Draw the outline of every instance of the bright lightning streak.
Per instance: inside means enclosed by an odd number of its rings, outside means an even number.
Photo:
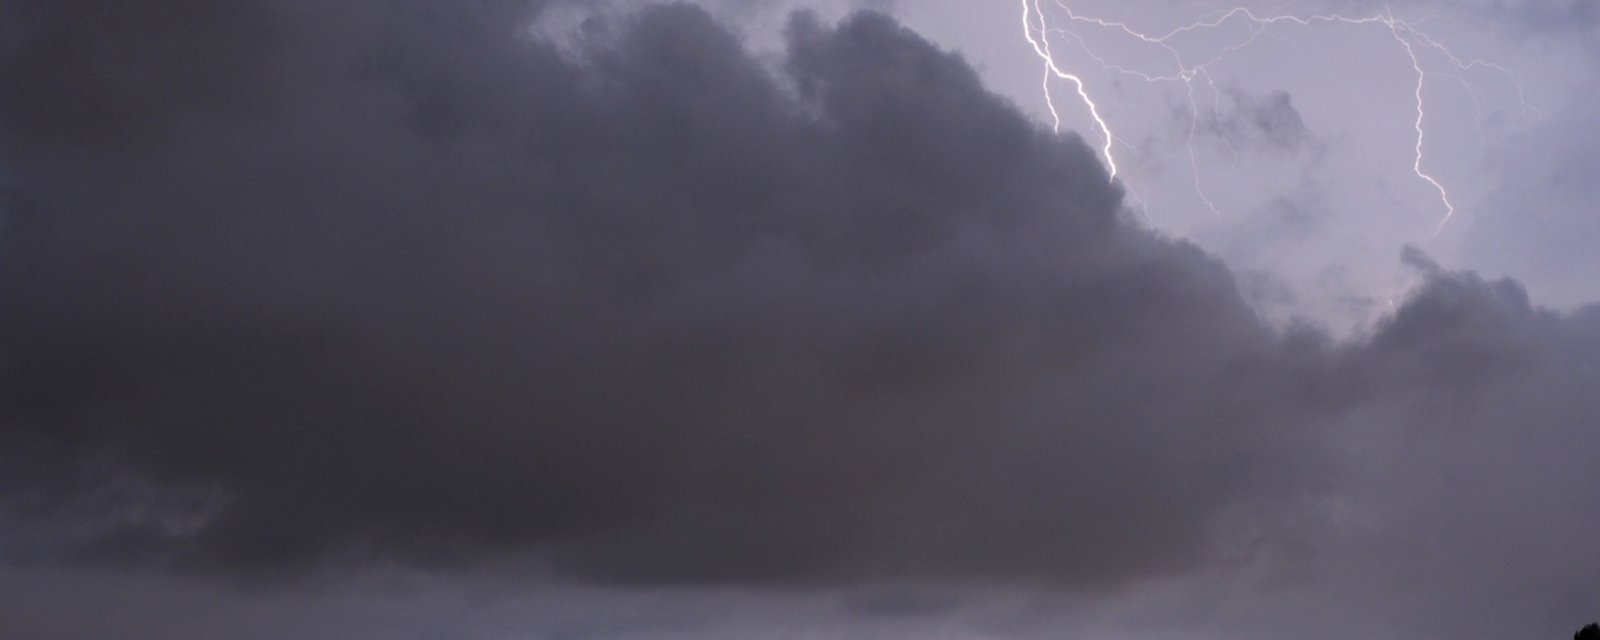
[[[1338,14],[1260,16],[1247,7],[1236,7],[1213,17],[1185,25],[1159,35],[1144,33],[1123,22],[1079,15],[1062,0],[1052,0],[1070,23],[1119,32],[1135,41],[1163,49],[1172,59],[1175,68],[1170,73],[1152,74],[1125,67],[1092,50],[1087,41],[1072,29],[1053,27],[1039,0],[1022,0],[1023,34],[1045,66],[1043,93],[1057,132],[1062,119],[1050,87],[1052,78],[1070,81],[1105,141],[1102,152],[1114,180],[1119,171],[1114,149],[1117,139],[1080,76],[1064,70],[1051,49],[1050,38],[1053,33],[1069,38],[1084,55],[1102,68],[1149,82],[1183,82],[1191,111],[1186,144],[1195,193],[1217,217],[1221,212],[1204,190],[1194,143],[1199,115],[1194,85],[1195,77],[1202,76],[1216,100],[1218,92],[1209,69],[1232,54],[1249,47],[1272,26],[1287,24],[1309,27],[1321,24],[1340,24],[1348,26],[1378,26],[1386,29],[1408,58],[1416,78],[1414,96],[1416,117],[1413,123],[1416,134],[1412,167],[1413,173],[1437,191],[1445,212],[1432,235],[1437,236],[1457,212],[1449,191],[1440,180],[1424,169],[1426,131],[1425,70],[1417,49],[1423,47],[1438,52],[1455,67],[1455,75],[1477,100],[1476,88],[1467,81],[1464,73],[1484,67],[1505,74],[1516,87],[1524,114],[1540,111],[1527,100],[1523,86],[1506,67],[1480,60],[1467,61],[1418,28],[1417,23],[1399,20],[1388,10],[1379,15],[1353,16]],[[1170,42],[1173,38],[1193,32],[1219,29],[1233,20],[1244,20],[1249,35],[1222,48],[1213,58],[1193,64]]]
[[[1446,212],[1435,228],[1434,237],[1442,232],[1445,225],[1454,217],[1455,209],[1447,189],[1436,179],[1422,169],[1425,137],[1424,123],[1425,117],[1425,104],[1423,96],[1426,75],[1417,56],[1412,43],[1401,35],[1399,23],[1386,10],[1386,23],[1394,37],[1408,55],[1416,74],[1415,99],[1417,116],[1414,125],[1416,135],[1413,171],[1418,177],[1430,184],[1438,191]]]
[[[1023,28],[1024,36],[1044,62],[1047,74],[1044,88],[1053,118],[1056,131],[1059,132],[1060,117],[1051,99],[1048,80],[1050,75],[1072,82],[1080,98],[1087,107],[1092,118],[1098,126],[1105,141],[1103,151],[1108,167],[1111,180],[1116,180],[1118,168],[1113,152],[1114,136],[1106,122],[1099,112],[1099,108],[1087,92],[1084,82],[1080,77],[1062,70],[1056,63],[1049,49],[1046,19],[1036,0],[1030,6],[1030,0],[1022,0],[1023,12]],[[1034,36],[1035,30],[1032,17],[1035,12],[1039,17],[1038,38]]]

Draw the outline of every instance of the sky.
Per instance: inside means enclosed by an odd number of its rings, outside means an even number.
[[[1340,15],[1353,21],[1252,23],[1211,2],[645,0],[224,0],[134,4],[104,0],[0,1],[0,436],[0,637],[11,639],[1062,639],[1106,640],[1564,638],[1600,613],[1600,233],[1596,99],[1600,6],[1589,0],[1245,4],[1256,18]]]

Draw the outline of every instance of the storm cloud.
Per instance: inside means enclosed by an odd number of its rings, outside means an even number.
[[[834,29],[797,17],[785,65],[770,73],[697,9],[651,8],[624,25],[599,26],[578,60],[515,35],[512,9],[488,5],[470,14],[413,3],[373,24],[347,9],[243,18],[229,11],[149,17],[157,32],[126,36],[150,48],[101,60],[88,42],[35,63],[25,48],[8,73],[73,78],[72,99],[32,93],[6,111],[21,148],[35,158],[17,177],[24,207],[11,221],[5,271],[8,412],[15,436],[70,457],[92,451],[160,482],[220,487],[231,499],[195,536],[193,553],[214,563],[273,564],[340,547],[550,545],[580,569],[666,577],[777,576],[869,570],[1051,573],[1066,579],[1120,577],[1190,559],[1205,519],[1276,458],[1254,390],[1231,389],[1273,341],[1239,300],[1224,269],[1191,248],[1153,238],[1118,221],[1119,194],[1083,143],[1046,136],[982,88],[972,70],[880,16],[864,14]],[[216,41],[235,53],[197,77],[173,68]],[[177,76],[155,85],[121,83],[124,65]],[[86,103],[81,114],[27,101]],[[78,20],[45,8],[41,23]]]
[[[1220,261],[1132,222],[1119,188],[1080,138],[1054,135],[987,90],[967,64],[879,14],[859,13],[836,25],[797,13],[781,60],[763,60],[701,9],[671,4],[590,20],[564,45],[537,36],[540,6],[524,2],[166,3],[159,6],[78,0],[13,4],[1,12],[0,86],[30,88],[0,94],[4,228],[0,228],[0,550],[12,564],[149,567],[230,574],[392,560],[440,567],[516,558],[568,578],[612,583],[837,584],[882,579],[1025,583],[1092,591],[1260,557],[1334,574],[1393,562],[1399,582],[1494,575],[1513,554],[1541,596],[1585,590],[1563,562],[1600,570],[1600,500],[1599,311],[1558,314],[1534,306],[1518,284],[1450,271],[1408,252],[1425,284],[1369,335],[1341,343],[1310,327],[1275,328],[1257,317]],[[1269,144],[1298,144],[1303,128],[1285,96],[1273,95],[1251,122]],[[1562,552],[1532,542],[1562,535]],[[1441,558],[1408,557],[1419,544]]]

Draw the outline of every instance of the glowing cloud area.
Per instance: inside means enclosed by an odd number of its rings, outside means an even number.
[[[1057,0],[1050,7],[1041,0],[1021,0],[1022,34],[1045,67],[1044,98],[1057,132],[1061,124],[1061,107],[1054,96],[1053,81],[1067,81],[1094,123],[1103,144],[1100,151],[1114,181],[1121,172],[1116,147],[1127,144],[1108,120],[1085,79],[1073,70],[1075,65],[1089,65],[1146,83],[1180,83],[1188,105],[1188,128],[1184,139],[1194,194],[1219,220],[1224,214],[1207,194],[1194,145],[1195,130],[1199,123],[1198,83],[1215,98],[1221,95],[1211,68],[1234,55],[1244,55],[1261,38],[1283,27],[1320,28],[1376,28],[1389,32],[1395,43],[1396,55],[1415,72],[1414,113],[1394,115],[1412,119],[1415,135],[1411,168],[1416,178],[1436,191],[1441,214],[1434,228],[1435,237],[1457,215],[1450,189],[1427,169],[1428,103],[1424,94],[1432,78],[1419,55],[1418,48],[1432,49],[1450,64],[1446,71],[1476,96],[1480,90],[1462,74],[1475,69],[1490,69],[1505,75],[1516,88],[1523,111],[1537,113],[1538,109],[1526,99],[1516,75],[1500,64],[1478,60],[1466,60],[1421,29],[1420,23],[1396,18],[1391,10],[1370,14],[1261,14],[1243,5],[1215,12],[1211,16],[1162,32],[1148,32],[1121,21],[1080,14],[1068,3]],[[1108,33],[1133,45],[1155,46],[1168,55],[1168,69],[1156,72],[1145,71],[1118,59],[1117,53],[1094,49],[1084,35],[1090,30]],[[1186,52],[1174,39],[1199,32],[1218,31],[1243,24],[1243,34],[1202,58]],[[1054,43],[1063,43],[1075,53],[1068,59]]]

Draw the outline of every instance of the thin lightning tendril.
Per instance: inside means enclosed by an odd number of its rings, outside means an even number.
[[[1466,61],[1417,27],[1420,23],[1397,19],[1387,8],[1382,14],[1355,17],[1338,14],[1260,16],[1247,7],[1237,7],[1204,20],[1181,26],[1161,35],[1150,35],[1121,22],[1080,15],[1061,0],[1052,0],[1070,23],[1115,31],[1139,42],[1159,47],[1171,57],[1176,70],[1168,74],[1152,74],[1117,64],[1094,51],[1074,30],[1052,26],[1040,0],[1021,0],[1023,35],[1044,64],[1043,96],[1058,134],[1062,121],[1051,87],[1052,78],[1071,82],[1104,141],[1102,152],[1112,180],[1119,178],[1119,164],[1113,149],[1120,140],[1102,114],[1081,76],[1064,70],[1051,48],[1051,35],[1065,36],[1090,60],[1106,70],[1151,82],[1183,82],[1190,109],[1185,143],[1196,195],[1220,219],[1221,211],[1205,192],[1194,142],[1200,120],[1194,81],[1199,76],[1211,91],[1213,101],[1220,104],[1220,94],[1209,68],[1253,44],[1272,27],[1283,23],[1307,27],[1321,24],[1366,25],[1386,28],[1410,61],[1416,79],[1414,93],[1416,117],[1413,123],[1416,134],[1412,170],[1416,176],[1437,191],[1445,212],[1432,233],[1436,237],[1457,212],[1447,187],[1425,169],[1426,112],[1425,89],[1428,77],[1417,49],[1423,48],[1438,52],[1453,68],[1453,76],[1469,91],[1476,106],[1479,102],[1478,89],[1467,80],[1465,73],[1485,68],[1505,75],[1515,87],[1524,117],[1531,113],[1539,118],[1541,111],[1528,100],[1524,86],[1510,70],[1498,64],[1475,59]],[[1186,33],[1217,29],[1234,20],[1245,20],[1248,36],[1221,49],[1214,57],[1194,65],[1169,41]],[[1230,153],[1238,157],[1228,141]]]

